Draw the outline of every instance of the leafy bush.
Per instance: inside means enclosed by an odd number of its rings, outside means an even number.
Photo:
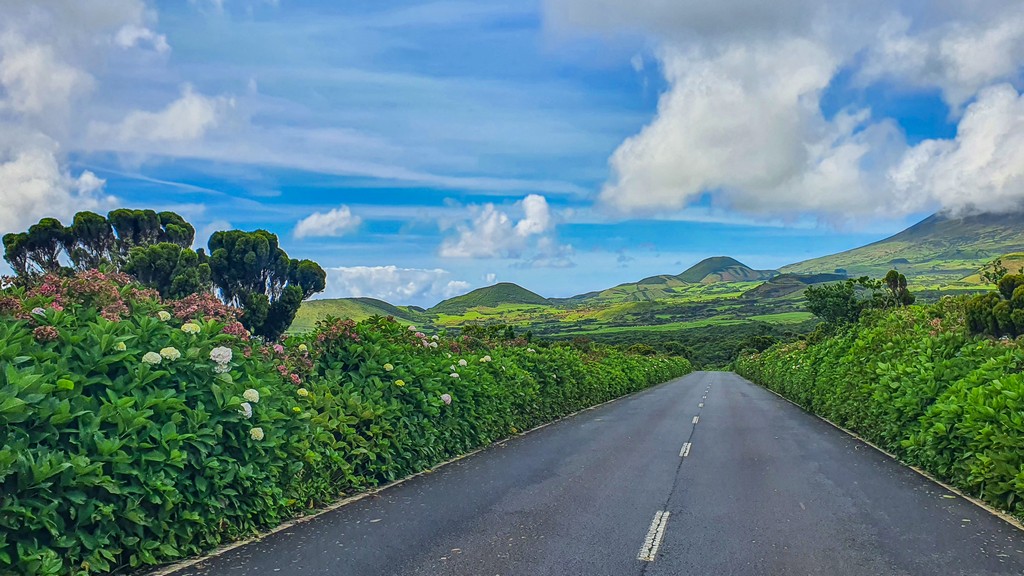
[[[930,307],[910,307],[865,318],[854,328],[812,344],[805,342],[777,346],[764,352],[741,357],[736,364],[738,373],[779,393],[803,407],[861,435],[912,464],[917,465],[992,504],[1024,515],[1024,411],[1024,350],[1015,342],[972,338],[967,333],[964,320],[970,316],[975,301],[947,298]]]
[[[250,338],[229,309],[207,293],[168,303],[122,276],[87,272],[69,278],[47,277],[34,289],[8,288],[0,300],[0,574],[91,574],[170,561],[264,529],[342,495],[423,470],[447,458],[568,413],[684,374],[691,368],[685,359],[637,356],[597,345],[587,353],[570,347],[535,348],[513,345],[467,351],[468,341],[428,336],[379,316],[359,324],[338,320],[323,321],[314,332],[267,345]]]

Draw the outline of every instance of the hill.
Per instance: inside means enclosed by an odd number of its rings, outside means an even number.
[[[1024,251],[1024,216],[1017,214],[985,214],[956,218],[936,214],[893,236],[859,248],[786,266],[782,272],[807,273],[833,272],[840,268],[852,276],[868,275],[880,276],[893,267],[910,276],[930,276],[936,279],[957,280],[976,272],[980,266],[1003,254]]]
[[[291,332],[301,332],[311,330],[317,321],[330,316],[360,321],[375,315],[388,316],[393,316],[399,320],[408,323],[420,322],[424,318],[423,314],[408,307],[395,306],[381,300],[361,297],[361,298],[323,299],[303,302],[289,330]]]
[[[675,277],[688,284],[708,284],[716,282],[742,282],[767,280],[778,273],[776,271],[760,270],[755,270],[730,257],[720,256],[705,259]]]
[[[551,302],[545,298],[516,284],[504,282],[487,287],[474,290],[464,295],[455,297],[441,302],[427,311],[432,314],[442,314],[459,315],[472,308],[480,307],[495,308],[504,305],[512,305],[516,304],[550,306]]]

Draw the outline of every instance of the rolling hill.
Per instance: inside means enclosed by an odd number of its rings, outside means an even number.
[[[360,298],[324,299],[304,301],[288,331],[293,332],[299,332],[311,330],[315,325],[317,321],[330,316],[360,321],[375,315],[388,316],[393,316],[400,321],[411,324],[423,321],[425,317],[422,313],[408,307],[399,307],[377,299],[360,297]]]
[[[505,282],[474,290],[466,294],[445,300],[426,311],[432,314],[461,314],[470,309],[479,307],[494,308],[504,305],[536,305],[547,306],[551,304],[549,300],[535,293],[513,283]]]
[[[910,277],[923,276],[946,280],[958,279],[976,272],[981,265],[1003,254],[1024,251],[1024,215],[1018,214],[985,214],[956,218],[936,214],[893,236],[859,248],[782,267],[782,272],[805,273],[828,273],[842,270],[851,276],[869,275],[880,276],[893,267]]]
[[[773,270],[755,270],[730,257],[720,256],[705,259],[675,277],[684,282],[693,284],[697,283],[704,284],[719,282],[744,282],[766,280],[779,273]]]

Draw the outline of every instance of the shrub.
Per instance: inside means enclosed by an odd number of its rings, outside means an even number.
[[[248,338],[227,307],[200,296],[163,304],[157,294],[119,276],[87,272],[71,278],[49,277],[34,289],[10,288],[0,296],[0,460],[0,574],[90,574],[169,561],[257,532],[340,496],[422,470],[445,459],[576,410],[682,375],[691,369],[685,359],[639,356],[596,345],[586,353],[571,347],[533,349],[518,344],[466,352],[458,341],[429,336],[379,316],[361,323],[331,319],[312,332],[269,345]]]
[[[1016,342],[971,338],[965,324],[979,322],[978,301],[993,298],[988,294],[980,299],[945,298],[931,307],[911,307],[865,318],[854,328],[812,344],[800,342],[741,357],[737,363],[738,373],[779,393],[803,407],[861,435],[893,453],[980,498],[1019,515],[1024,513],[1024,456],[1019,448],[1024,445],[1024,379],[1019,372],[1024,368],[1024,351]]]

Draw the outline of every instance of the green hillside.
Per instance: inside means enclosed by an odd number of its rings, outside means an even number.
[[[464,295],[445,300],[428,310],[430,314],[443,314],[456,315],[478,307],[496,308],[505,305],[551,305],[550,301],[539,295],[515,284],[506,282],[474,290]]]
[[[717,282],[742,282],[762,280],[766,280],[778,273],[774,271],[755,270],[730,257],[720,256],[705,259],[675,277],[684,282],[692,284],[702,283],[707,284]]]
[[[375,315],[388,316],[393,316],[400,321],[411,323],[421,322],[425,315],[407,307],[398,307],[381,300],[370,298],[342,298],[340,299],[330,299],[312,300],[304,302],[297,313],[289,331],[293,333],[307,331],[313,328],[318,320],[330,316],[360,321]]]
[[[840,268],[851,276],[869,275],[878,276],[895,267],[909,277],[922,277],[942,281],[957,280],[975,273],[982,265],[1003,254],[1024,251],[1024,218],[1021,214],[995,215],[986,214],[959,218],[934,215],[911,227],[889,238],[855,249],[790,265],[783,268],[782,272],[810,273],[833,272]]]

